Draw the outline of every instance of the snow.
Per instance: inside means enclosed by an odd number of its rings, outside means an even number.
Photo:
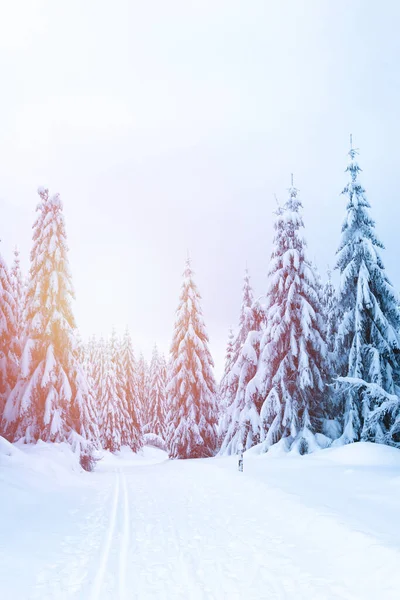
[[[244,473],[237,472],[237,456],[194,460],[170,461],[164,452],[156,448],[145,448],[136,455],[125,446],[116,456],[104,451],[94,473],[82,472],[77,457],[66,444],[11,445],[0,437],[0,577],[2,597],[15,600],[116,599],[206,600],[210,599],[355,600],[397,599],[399,586],[400,524],[398,517],[398,499],[400,488],[400,450],[369,443],[356,443],[343,447],[319,451],[302,457],[279,444],[266,454],[257,455],[255,447],[244,455]]]

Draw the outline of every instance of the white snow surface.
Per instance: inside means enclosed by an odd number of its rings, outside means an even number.
[[[145,448],[137,456],[124,447],[117,456],[105,452],[94,473],[83,473],[76,457],[66,444],[11,445],[0,437],[0,597],[15,600],[113,599],[118,600],[142,599],[189,600],[227,599],[266,600],[395,599],[399,598],[400,520],[397,513],[400,488],[400,450],[365,442],[324,450],[302,457],[292,452],[287,454],[282,446],[273,453],[257,455],[257,450],[244,454],[244,473],[238,473],[236,456],[196,460],[169,460],[164,452],[156,448]]]

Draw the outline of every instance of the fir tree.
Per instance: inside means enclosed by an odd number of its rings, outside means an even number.
[[[220,434],[222,438],[220,453],[236,454],[239,447],[249,448],[260,440],[260,422],[256,402],[257,393],[250,383],[256,373],[259,356],[260,333],[264,320],[264,314],[259,303],[255,302],[249,274],[246,267],[244,281],[238,331],[233,343],[229,371],[224,377],[222,389],[220,395],[220,401],[225,410],[220,422]]]
[[[117,380],[117,365],[112,355],[113,351],[112,345],[108,344],[104,349],[103,357],[104,363],[101,384],[101,391],[100,428],[101,444],[103,448],[115,452],[120,451],[123,441],[123,437],[120,406],[121,402],[119,388]]]
[[[22,276],[20,265],[19,251],[17,246],[14,251],[14,259],[10,275],[11,286],[15,307],[15,313],[14,317],[16,328],[16,332],[13,341],[13,346],[12,350],[19,363],[22,352],[23,337],[25,324],[24,319],[25,293],[25,287]]]
[[[98,433],[89,389],[82,368],[77,359],[76,346],[76,328],[70,302],[74,296],[68,262],[65,226],[61,201],[58,195],[49,198],[47,190],[39,189],[41,201],[38,207],[39,214],[34,227],[29,286],[27,292],[26,313],[27,327],[18,380],[7,402],[4,415],[6,433],[13,440],[23,439],[26,443],[40,439],[47,441],[65,441],[81,443],[81,439],[96,440]]]
[[[148,432],[148,426],[150,419],[150,410],[149,387],[149,366],[142,353],[141,352],[137,365],[137,372],[136,376],[137,386],[137,402],[140,419],[139,419],[141,426],[143,432]]]
[[[115,406],[117,413],[117,417],[120,430],[120,437],[121,445],[128,446],[135,451],[140,447],[140,437],[138,429],[133,427],[133,423],[131,417],[125,392],[125,378],[124,373],[122,347],[114,329],[113,329],[109,344],[110,359],[112,363],[115,382]]]
[[[127,327],[124,335],[121,352],[122,371],[124,392],[132,430],[132,438],[131,445],[132,449],[136,451],[143,445],[142,434],[139,418],[139,403],[137,379],[136,364],[131,337]]]
[[[170,379],[167,388],[170,420],[168,438],[171,456],[175,458],[193,458],[211,456],[215,453],[217,442],[217,430],[216,425],[218,413],[216,403],[216,386],[213,373],[213,361],[208,346],[208,339],[200,305],[200,295],[193,279],[193,273],[189,259],[187,259],[184,274],[171,349],[171,357],[172,361],[169,375]]]
[[[333,351],[334,353],[335,340],[337,332],[337,310],[336,291],[332,281],[331,272],[328,268],[327,277],[327,281],[323,287],[322,304],[323,312],[325,319],[326,342],[328,351],[332,357]]]
[[[231,370],[233,362],[233,355],[235,338],[234,333],[232,328],[230,328],[229,332],[225,358],[225,365],[223,375],[221,379],[218,392],[219,398],[219,406],[221,417],[223,418],[225,414],[227,407],[231,404],[230,393],[229,377]]]
[[[383,246],[375,232],[375,224],[369,213],[370,206],[358,177],[361,170],[356,159],[358,152],[351,147],[347,169],[350,179],[343,192],[347,199],[347,210],[338,251],[336,267],[340,273],[340,281],[338,299],[338,318],[339,322],[336,349],[336,362],[340,378],[337,389],[337,397],[343,413],[343,435],[337,443],[346,443],[361,440],[399,444],[400,439],[396,422],[398,410],[392,400],[389,408],[387,402],[388,396],[398,396],[400,379],[400,315],[398,298],[386,274],[380,253]]]
[[[260,353],[260,341],[265,319],[265,312],[259,301],[254,301],[251,307],[247,307],[245,319],[242,324],[242,331],[248,331],[236,361],[232,366],[229,376],[230,382],[231,404],[226,408],[225,420],[222,424],[221,429],[226,431],[221,446],[220,454],[236,454],[241,448],[248,449],[260,441],[261,433],[261,424],[258,405],[259,395],[256,376]]]
[[[269,288],[267,293],[266,318],[266,329],[261,342],[261,357],[258,372],[259,389],[265,399],[261,411],[261,416],[266,435],[264,443],[264,450],[283,438],[290,445],[295,445],[301,453],[311,450],[314,443],[313,433],[319,427],[323,412],[322,403],[326,377],[326,350],[323,319],[321,311],[318,277],[311,263],[306,256],[306,243],[302,236],[303,222],[300,210],[302,206],[296,188],[292,185],[289,191],[289,198],[283,208],[278,210],[275,225],[274,245],[269,270]]]
[[[150,368],[150,420],[148,424],[148,432],[155,434],[166,440],[166,365],[165,358],[159,354],[157,346],[154,346]]]
[[[254,300],[254,295],[250,280],[250,274],[246,266],[242,294],[242,300],[237,333],[233,344],[232,357],[232,363],[235,364],[240,354],[242,348],[247,338],[247,336],[250,330],[249,325],[249,317]]]
[[[16,310],[16,306],[7,266],[0,254],[0,418],[2,417],[4,405],[8,397],[15,379],[16,358],[14,354],[15,348],[13,341],[17,335]]]
[[[103,406],[103,401],[105,390],[106,361],[107,347],[106,343],[103,337],[98,340],[93,336],[92,340],[89,346],[89,353],[87,365],[88,379],[91,383],[91,385],[95,402],[96,413],[98,414],[98,421],[101,428],[101,414]]]
[[[103,358],[100,354],[99,349],[99,345],[94,335],[89,338],[88,343],[81,343],[80,347],[78,341],[78,353],[79,359],[82,364],[93,402],[93,409],[96,416],[96,423],[99,423],[99,412],[100,404],[98,391],[99,387],[96,383],[96,378],[98,370],[103,363]]]

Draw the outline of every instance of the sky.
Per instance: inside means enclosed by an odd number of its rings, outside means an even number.
[[[10,263],[15,243],[20,247],[22,264],[27,272],[38,185],[44,185],[63,199],[76,300],[74,310],[83,339],[92,334],[108,335],[114,326],[120,334],[128,324],[137,350],[149,357],[155,341],[165,353],[169,350],[186,254],[190,251],[218,377],[222,371],[228,328],[238,323],[244,268],[248,266],[257,297],[266,291],[276,201],[285,202],[292,172],[302,200],[309,253],[324,277],[328,265],[334,266],[346,202],[342,195],[350,132],[359,151],[362,179],[380,237],[387,248],[382,255],[391,281],[400,289],[399,244],[400,203],[397,187],[400,129],[400,40],[397,29],[400,7],[396,1],[300,0],[71,0],[67,3],[50,0],[0,0],[0,160],[1,254]]]

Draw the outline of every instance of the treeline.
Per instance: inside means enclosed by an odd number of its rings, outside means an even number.
[[[80,341],[71,307],[74,296],[68,262],[65,226],[59,195],[49,196],[48,190],[40,188],[28,280],[22,280],[18,251],[10,271],[0,256],[0,397],[1,433],[11,441],[66,441],[84,455],[101,446],[114,452],[126,445],[137,451],[147,440],[167,447],[172,458],[186,458],[230,454],[258,444],[261,452],[276,444],[303,454],[317,448],[363,440],[400,446],[400,314],[398,297],[388,278],[381,257],[382,244],[377,237],[365,191],[360,183],[356,149],[349,149],[348,182],[343,191],[348,201],[335,262],[340,281],[336,290],[329,275],[324,285],[315,265],[307,256],[301,200],[292,180],[287,202],[275,212],[273,248],[268,271],[268,283],[265,295],[255,300],[249,275],[246,270],[238,328],[229,334],[223,378],[217,387],[198,293],[190,263],[187,259],[168,363],[155,347],[149,366],[142,355],[136,360],[129,331],[121,339],[113,332],[109,340],[91,338],[86,344]]]

